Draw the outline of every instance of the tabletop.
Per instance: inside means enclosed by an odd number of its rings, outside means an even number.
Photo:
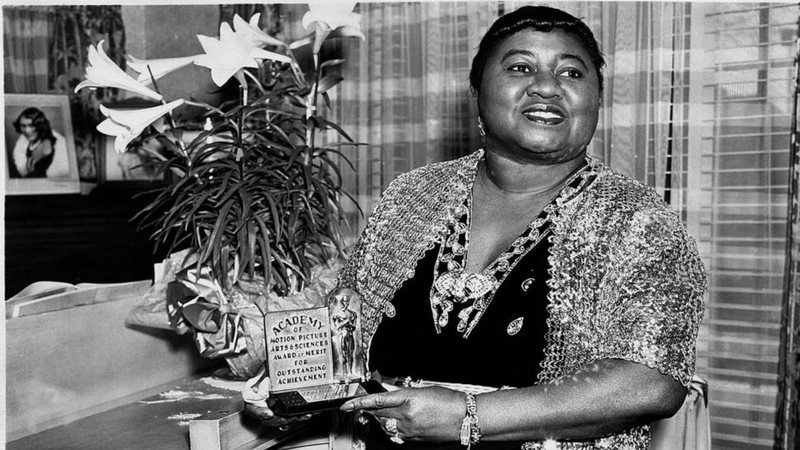
[[[234,412],[242,410],[241,388],[243,382],[232,381],[212,376],[208,376],[181,383],[165,385],[159,393],[130,403],[25,437],[7,443],[8,450],[43,450],[54,449],[107,450],[112,448],[118,450],[165,449],[190,450],[189,421],[207,414],[229,411]],[[324,420],[316,420],[293,429],[283,430],[265,427],[255,419],[245,418],[248,427],[258,430],[258,439],[246,448],[267,448],[280,444],[284,448],[304,439],[315,442],[327,438],[326,424]]]

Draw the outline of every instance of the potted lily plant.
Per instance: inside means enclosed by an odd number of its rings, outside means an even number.
[[[332,70],[344,60],[320,58],[322,44],[328,38],[364,37],[358,26],[359,15],[352,12],[355,3],[311,2],[302,22],[310,34],[290,44],[264,33],[258,26],[258,13],[247,21],[237,15],[231,24],[221,23],[218,37],[197,36],[205,53],[158,60],[129,59],[128,68],[138,73],[138,78],[130,76],[107,57],[101,43],[90,47],[86,79],[75,88],[119,88],[159,104],[131,111],[100,106],[105,119],[96,129],[115,138],[115,150],[122,153],[144,141],[158,141],[159,150],[150,150],[156,175],[168,174],[168,182],[154,189],[152,201],[134,217],[143,228],[151,230],[153,242],[171,252],[166,288],[159,291],[159,302],[169,319],[169,326],[179,333],[192,333],[202,356],[225,358],[236,377],[250,377],[264,364],[263,316],[270,304],[299,296],[323,297],[332,286],[337,262],[342,256],[343,197],[350,197],[343,189],[339,164],[348,162],[339,144],[322,144],[320,132],[337,133],[346,143],[356,145],[343,129],[324,115],[330,102],[328,91],[343,80]],[[207,67],[216,86],[236,83],[239,96],[216,106],[185,98],[167,99],[158,91],[158,79],[191,64]],[[175,109],[186,105],[201,109],[200,120],[184,123],[175,118]],[[294,53],[305,45],[311,49],[312,67],[304,71]]]

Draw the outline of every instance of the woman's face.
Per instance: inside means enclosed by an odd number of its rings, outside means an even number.
[[[26,117],[22,117],[19,121],[20,130],[27,140],[33,142],[37,140],[37,136],[38,134],[36,128],[33,123],[33,119]]]
[[[551,164],[570,160],[585,155],[585,148],[595,131],[599,108],[599,84],[594,65],[578,39],[558,29],[547,32],[524,29],[506,38],[487,62],[483,72],[478,103],[487,134],[487,150],[507,153],[510,157],[543,164]]]

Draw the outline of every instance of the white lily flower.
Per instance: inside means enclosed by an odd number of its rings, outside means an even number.
[[[256,59],[269,59],[287,63],[292,60],[287,56],[267,51],[257,47],[251,40],[235,33],[227,23],[223,23],[220,27],[220,38],[218,39],[202,35],[196,35],[206,53],[195,59],[195,64],[211,69],[211,75],[215,84],[221,87],[232,77],[244,68],[258,68]]]
[[[357,2],[353,1],[325,1],[318,0],[309,2],[309,11],[302,17],[302,25],[308,30],[315,21],[324,31],[331,31],[341,27],[351,27],[360,30],[360,14],[352,12]]]
[[[314,25],[315,34],[314,38],[313,51],[315,55],[319,53],[322,44],[331,32],[339,28],[343,28],[348,31],[347,36],[359,37],[363,40],[365,38],[360,28],[360,14],[352,12],[356,4],[356,1],[326,1],[317,0],[309,2],[309,11],[302,17],[302,24],[307,30]]]
[[[248,39],[256,45],[284,46],[285,43],[271,36],[260,29],[259,25],[260,13],[255,13],[250,19],[249,23],[247,22],[237,14],[233,17],[233,24],[235,32],[244,38]]]
[[[101,113],[108,118],[97,126],[97,130],[104,134],[116,137],[114,146],[117,153],[124,153],[129,143],[143,132],[146,127],[184,103],[184,99],[178,99],[169,103],[149,108],[134,110],[117,110],[108,108],[103,105],[100,106]]]
[[[75,93],[86,87],[93,88],[117,88],[126,90],[156,101],[160,101],[163,97],[159,94],[143,85],[135,80],[127,74],[108,57],[103,49],[103,39],[95,46],[90,46],[88,50],[88,57],[89,65],[86,69],[86,79],[76,86]]]
[[[153,77],[157,80],[170,73],[176,70],[191,64],[201,55],[195,55],[191,56],[174,58],[152,59],[149,60],[139,59],[129,55],[127,66],[139,74],[136,81],[145,85],[152,85],[151,72]]]

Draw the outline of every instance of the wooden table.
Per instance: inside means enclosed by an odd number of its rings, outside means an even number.
[[[93,450],[190,449],[188,420],[196,416],[227,411],[232,412],[241,411],[243,407],[240,391],[226,388],[226,384],[233,387],[231,382],[208,376],[181,383],[164,385],[159,393],[118,407],[105,412],[93,415],[7,443],[8,450],[37,450],[58,449]],[[238,446],[236,450],[269,448],[279,444],[284,448],[317,447],[327,448],[330,421],[321,416],[301,425],[295,425],[284,431],[274,428],[268,428],[248,417],[242,424],[258,435],[256,439],[246,445]]]

